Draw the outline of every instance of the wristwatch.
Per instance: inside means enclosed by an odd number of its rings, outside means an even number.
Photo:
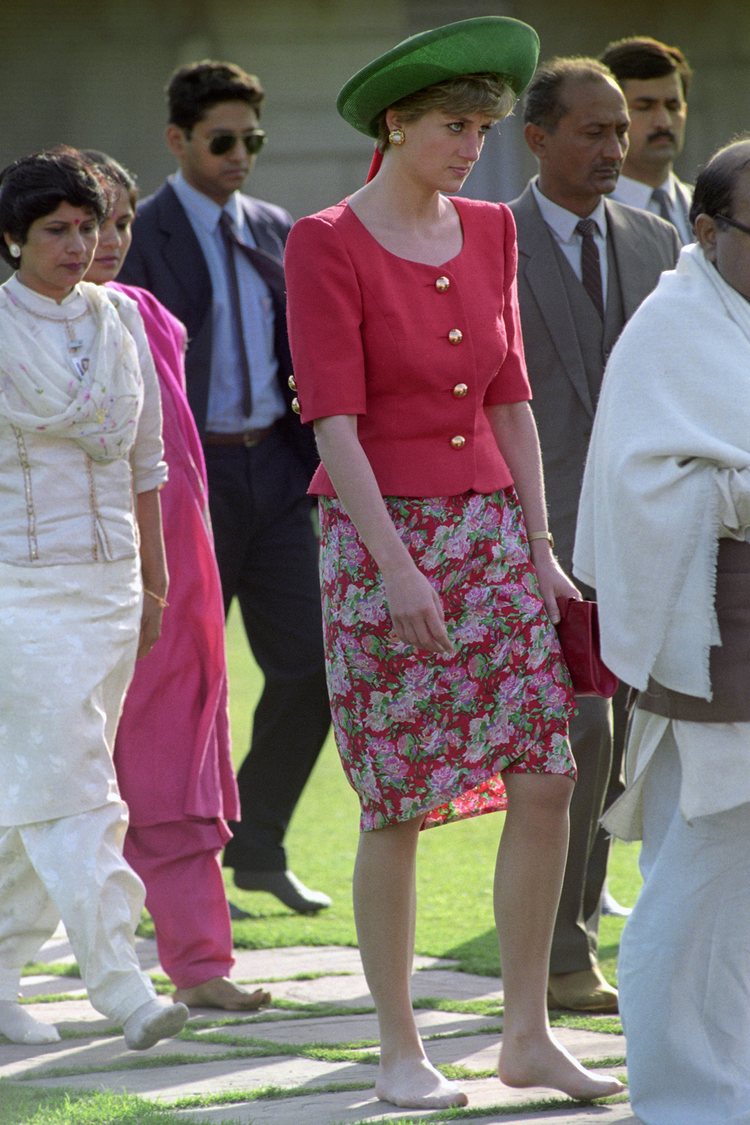
[[[526,535],[530,543],[535,540],[547,540],[552,550],[554,550],[554,539],[552,534],[549,530],[543,531],[530,532]]]

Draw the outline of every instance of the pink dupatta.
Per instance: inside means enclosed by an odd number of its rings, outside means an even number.
[[[148,291],[135,287],[109,283],[137,302],[156,368],[162,395],[164,448],[170,478],[160,493],[170,585],[162,635],[149,655],[138,662],[118,730],[115,759],[122,794],[129,807],[131,823],[140,827],[189,817],[239,820],[239,801],[230,755],[223,601],[209,522],[205,465],[200,440],[185,392],[184,357],[186,334],[184,326]]]

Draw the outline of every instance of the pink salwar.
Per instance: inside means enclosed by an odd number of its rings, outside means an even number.
[[[221,831],[221,823],[216,820],[201,821],[193,818],[184,821],[147,826],[131,826],[127,832],[124,849],[125,859],[140,877],[146,888],[146,908],[153,917],[160,963],[178,990],[192,988],[210,979],[229,976],[233,965],[231,924],[219,855],[230,833]]]

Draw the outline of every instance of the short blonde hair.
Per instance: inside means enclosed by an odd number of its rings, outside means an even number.
[[[378,121],[377,149],[382,153],[388,146],[389,129],[386,123],[387,109],[397,109],[404,124],[417,120],[432,110],[439,110],[451,114],[485,114],[495,121],[502,120],[512,112],[517,97],[508,80],[502,75],[488,73],[458,76],[426,87],[394,103],[381,112]]]

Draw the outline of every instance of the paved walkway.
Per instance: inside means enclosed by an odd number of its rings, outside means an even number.
[[[166,1105],[190,1097],[190,1105],[179,1110],[186,1122],[247,1125],[368,1125],[384,1121],[413,1122],[445,1120],[438,1112],[394,1111],[372,1095],[377,1053],[376,1021],[356,950],[336,947],[238,951],[234,978],[243,982],[271,982],[274,1003],[268,1010],[247,1017],[196,1009],[179,1039],[163,1041],[147,1053],[128,1052],[115,1028],[89,1005],[76,977],[49,975],[24,978],[23,996],[46,998],[31,1005],[33,1015],[59,1025],[62,1042],[40,1047],[13,1046],[0,1038],[0,1078],[42,1086],[123,1091]],[[502,1086],[493,1075],[502,1020],[496,1011],[498,980],[456,972],[451,963],[418,957],[413,995],[431,1059],[442,1067],[452,1067],[469,1095],[470,1119],[476,1125],[530,1121],[572,1125],[638,1125],[627,1104],[581,1106],[543,1090],[515,1090]],[[624,1039],[611,1029],[614,1021],[601,1020],[601,1030],[558,1029],[561,1040],[577,1057],[623,1075]],[[39,957],[45,964],[70,962],[73,955],[61,931]],[[139,940],[139,954],[146,970],[160,973],[153,941]],[[218,1095],[231,1095],[231,1101],[216,1105]]]

